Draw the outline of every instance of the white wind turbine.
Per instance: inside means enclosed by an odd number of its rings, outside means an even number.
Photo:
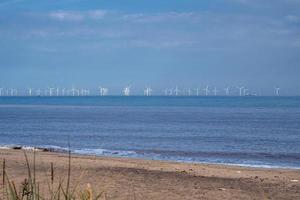
[[[226,96],[229,96],[230,92],[230,88],[228,87],[227,87],[224,89],[225,91]]]
[[[239,96],[242,96],[243,91],[244,87],[237,87],[238,90],[239,88]]]
[[[277,96],[281,95],[279,93],[281,88],[277,87],[274,88],[275,90],[276,97]]]
[[[208,96],[209,92],[209,86],[207,86],[202,90],[205,92],[205,96]]]
[[[169,94],[169,89],[167,87],[164,91],[165,96],[168,96]]]
[[[36,95],[39,96],[41,96],[41,89],[37,89],[36,91]]]
[[[53,96],[53,92],[55,88],[48,87],[50,88],[48,88],[49,92],[49,96]]]
[[[107,88],[103,88],[103,96],[107,96],[108,94],[109,89]]]
[[[90,90],[88,89],[84,89],[84,94],[85,96],[89,96],[90,94]]]
[[[66,88],[62,88],[61,92],[62,96],[65,96],[66,92]]]
[[[188,88],[188,96],[191,96],[192,92],[190,88]]]
[[[18,92],[16,89],[11,88],[10,90],[9,88],[10,94],[10,96],[17,96]]]
[[[71,88],[72,97],[73,96],[75,96],[75,92],[77,91],[74,86]]]
[[[152,95],[152,91],[151,87],[146,87],[144,90],[144,96],[151,96]]]
[[[106,96],[108,92],[108,88],[106,88],[99,86],[99,90],[100,96]]]
[[[8,89],[9,95],[12,96],[13,96],[13,89]]]
[[[32,96],[32,88],[28,88],[28,95],[31,96]]]
[[[214,95],[217,96],[217,93],[218,91],[216,87],[214,87]]]
[[[59,96],[60,89],[58,88],[56,88],[56,96]]]
[[[130,86],[128,86],[124,88],[123,91],[123,95],[126,96],[130,96]]]
[[[249,95],[249,94],[248,90],[249,91],[246,87],[245,89],[244,87],[243,94],[245,96]]]
[[[200,94],[200,88],[196,88],[195,90],[196,92],[196,96],[199,96]]]
[[[178,96],[179,94],[179,90],[177,86],[176,86],[174,90],[175,96]]]

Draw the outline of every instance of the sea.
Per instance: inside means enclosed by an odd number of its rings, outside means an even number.
[[[138,96],[125,97],[121,96],[90,96],[88,97],[0,97],[0,148],[42,149],[51,151],[64,152],[70,151],[75,154],[137,158],[144,159],[199,163],[211,163],[254,167],[277,168],[293,168],[300,169],[300,97],[259,97],[252,96],[238,97],[210,96],[189,97],[157,96],[148,97]]]

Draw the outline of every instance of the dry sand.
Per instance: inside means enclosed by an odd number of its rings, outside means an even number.
[[[85,156],[72,155],[72,169],[71,173],[73,186],[79,179],[80,183],[80,187],[85,187],[89,182],[96,191],[105,191],[106,199],[169,200],[198,199],[259,199],[289,199],[293,200],[300,199],[300,170],[250,168],[218,165],[196,164],[157,161],[134,159]],[[47,190],[45,179],[45,173],[50,173],[50,163],[54,162],[54,174],[55,180],[66,176],[68,165],[68,155],[60,153],[46,152],[37,152],[36,162],[37,176],[43,190]],[[6,150],[2,149],[0,152],[0,159],[5,158],[7,172],[10,178],[18,184],[27,176],[27,170],[24,155],[22,150]],[[32,151],[27,151],[28,157],[32,160]],[[0,174],[2,178],[2,169]]]

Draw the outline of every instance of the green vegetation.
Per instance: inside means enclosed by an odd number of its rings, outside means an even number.
[[[51,163],[50,170],[50,177],[48,177],[46,168],[45,171],[44,169],[47,182],[47,191],[43,194],[40,189],[40,184],[36,177],[36,154],[34,150],[33,157],[33,162],[31,167],[26,152],[24,151],[25,158],[27,167],[27,176],[21,184],[17,188],[14,181],[10,179],[6,169],[6,162],[3,158],[2,173],[2,194],[0,200],[63,200],[99,200],[105,198],[104,192],[95,195],[89,183],[86,188],[82,190],[78,189],[79,182],[74,185],[71,190],[71,154],[69,150],[68,163],[68,171],[67,176],[64,182],[65,178],[61,178],[57,180],[57,184],[54,184],[54,170],[53,163]]]

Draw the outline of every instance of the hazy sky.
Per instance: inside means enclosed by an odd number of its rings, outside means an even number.
[[[95,87],[100,84],[116,90],[130,83],[134,88],[140,88],[146,85],[159,89],[176,85],[183,87],[192,87],[208,85],[221,87],[242,85],[261,92],[272,93],[274,86],[280,86],[284,94],[300,94],[300,0],[139,0],[0,0],[0,87],[29,87],[70,86]]]

